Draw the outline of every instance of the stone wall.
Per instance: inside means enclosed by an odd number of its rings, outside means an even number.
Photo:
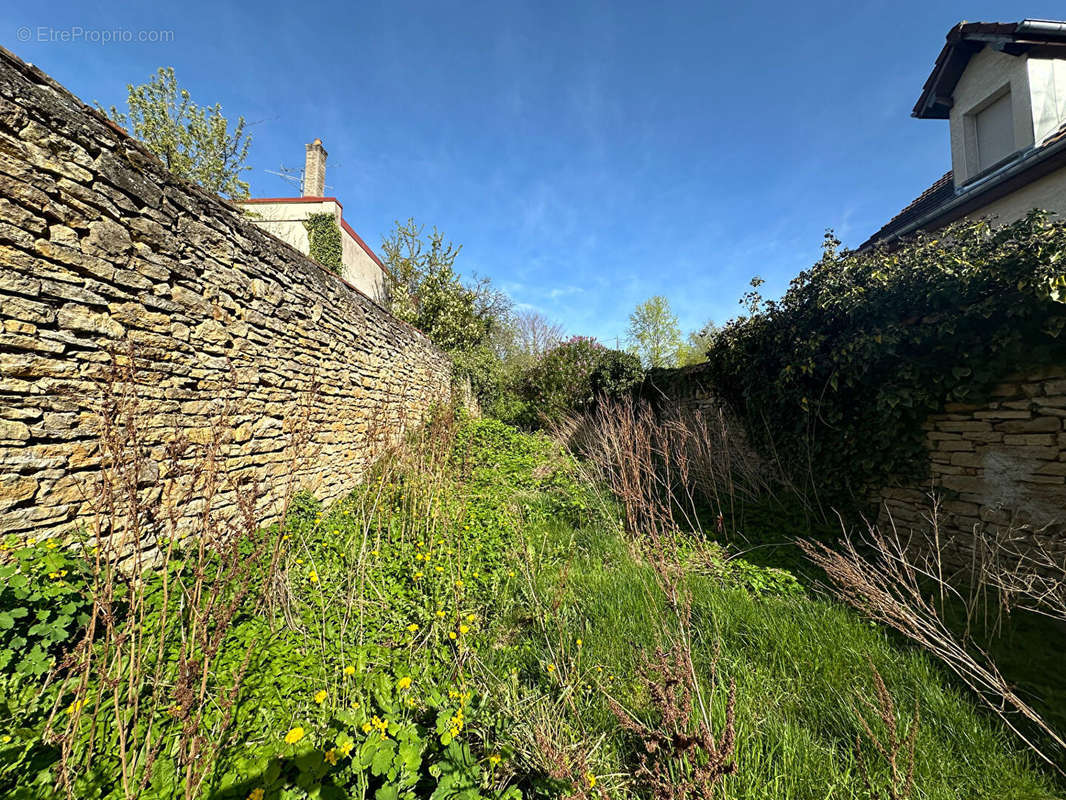
[[[1066,426],[1066,367],[1025,371],[1007,377],[991,391],[991,400],[977,404],[947,404],[944,412],[931,416],[924,425],[929,461],[929,479],[921,485],[908,484],[885,487],[875,494],[881,508],[880,523],[887,524],[890,516],[897,528],[927,531],[931,528],[934,495],[938,500],[937,521],[941,540],[947,543],[947,559],[962,567],[971,561],[976,534],[995,536],[1007,532],[1043,531],[1045,543],[1054,542],[1060,551],[1066,546]]]
[[[989,400],[973,404],[948,404],[944,412],[930,417],[924,425],[929,462],[922,466],[928,477],[919,483],[897,481],[873,491],[869,501],[878,508],[878,524],[929,534],[936,498],[938,531],[946,562],[963,568],[973,562],[974,547],[982,536],[987,542],[1009,534],[1016,549],[1027,538],[1039,537],[1040,545],[1066,558],[1066,366],[1026,370],[1006,377],[992,389]],[[680,369],[651,371],[643,388],[644,397],[670,399],[685,407],[704,411],[717,408],[712,384],[703,367],[699,365]]]
[[[116,389],[136,390],[146,481],[158,475],[174,442],[217,440],[222,488],[215,507],[235,509],[237,485],[255,482],[264,490],[258,513],[267,518],[276,513],[290,474],[324,500],[336,499],[358,482],[376,448],[423,418],[432,404],[448,400],[451,374],[449,360],[422,335],[289,246],[263,232],[227,202],[173,176],[141,146],[35,68],[0,49],[0,534],[63,535],[93,514],[92,480],[99,473],[101,412],[116,365],[134,360],[138,375]]]

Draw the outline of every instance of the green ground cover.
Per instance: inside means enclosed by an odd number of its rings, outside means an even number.
[[[68,543],[6,543],[0,568],[0,662],[0,796],[50,798],[65,769],[72,797],[409,798],[628,797],[649,793],[636,775],[642,741],[619,721],[619,711],[652,730],[664,723],[654,700],[656,673],[643,670],[656,649],[687,643],[697,684],[716,735],[735,717],[734,771],[717,783],[717,796],[728,798],[869,798],[886,795],[891,778],[859,716],[883,739],[888,731],[867,702],[876,695],[875,668],[895,703],[893,719],[906,739],[917,707],[913,798],[1052,798],[1063,788],[928,657],[902,644],[781,567],[750,558],[728,560],[722,546],[677,533],[679,605],[664,590],[663,571],[623,529],[612,499],[583,479],[573,460],[544,435],[527,435],[494,420],[443,420],[427,428],[405,451],[383,460],[365,485],[327,509],[305,494],[297,497],[285,526],[259,531],[241,545],[240,563],[257,563],[234,579],[224,555],[202,561],[181,553],[139,589],[117,579],[116,619],[136,614],[143,644],[122,643],[136,659],[121,660],[108,683],[76,679],[86,654],[117,643],[99,638],[79,647],[101,582],[87,553]],[[189,611],[209,601],[174,603],[194,586],[192,563],[209,565],[219,603],[233,600],[233,617],[212,627],[204,648],[189,650]],[[696,751],[667,765],[679,783],[701,766]],[[190,674],[207,674],[199,703],[181,692]],[[211,656],[213,669],[195,672],[197,662]],[[142,710],[135,718],[128,711],[134,697]]]

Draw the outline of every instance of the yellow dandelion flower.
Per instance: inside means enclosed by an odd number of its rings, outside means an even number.
[[[403,676],[397,683],[397,688],[401,690],[405,690],[409,688],[412,684],[412,679],[408,676]]]
[[[325,690],[321,690],[315,693],[314,698],[314,702],[321,705],[326,699],[329,693]]]
[[[265,793],[262,788],[256,788],[248,795],[247,800],[263,800]]]
[[[415,572],[413,577],[417,580],[418,580],[424,577],[424,573],[422,571],[419,571]]]
[[[360,707],[360,703],[356,700],[352,700],[350,703],[350,708],[354,710],[358,709]]]
[[[48,540],[45,545],[47,549],[52,550],[58,548],[58,543],[53,540]]]
[[[457,588],[463,588],[463,581],[460,579],[455,582],[456,589]]]
[[[444,611],[445,610],[439,609],[436,613],[437,618],[443,619],[446,615]]]
[[[77,699],[74,701],[67,707],[66,712],[68,715],[72,715],[81,709],[86,704],[87,700],[85,697],[81,699]]]
[[[455,631],[451,631],[447,634],[451,640],[455,640],[457,637],[457,635]]]
[[[343,670],[343,674],[348,677],[355,675],[355,670],[354,666],[348,665]]]
[[[547,672],[552,673],[555,669],[555,665],[553,664],[548,664],[546,667]]]
[[[12,736],[8,734],[4,734],[0,739],[0,743],[6,744],[12,742]]]
[[[373,727],[370,722],[367,722],[362,725],[362,729],[364,733],[369,733],[373,728]]]
[[[350,754],[354,746],[354,743],[350,741],[346,741],[341,744],[337,746],[337,750],[342,757],[348,757]]]
[[[336,765],[338,760],[336,750],[332,748],[324,752],[324,757],[325,761],[332,765]]]
[[[317,583],[319,579],[316,570],[311,570],[308,575],[308,580],[312,583]]]
[[[302,565],[304,563],[303,559],[297,557],[296,562],[298,565]]]
[[[466,619],[470,623],[471,623],[475,622],[476,618],[477,617],[473,614],[469,614]]]
[[[516,574],[514,570],[512,570],[508,572],[509,577],[515,577]]]
[[[459,626],[459,631],[462,635],[463,634],[469,633],[470,627],[464,624]]]
[[[491,766],[496,766],[502,760],[500,754],[495,753],[490,756],[488,760]]]
[[[588,788],[593,788],[596,784],[596,777],[590,772],[586,772],[584,776],[587,783]]]
[[[412,623],[407,626],[407,630],[412,633],[418,631],[419,627],[416,623]]]
[[[379,554],[379,550],[378,549],[374,549],[371,551],[371,555],[376,556],[380,555]]]
[[[287,734],[285,735],[284,740],[286,744],[294,744],[300,741],[305,735],[305,731],[300,725],[289,730]]]
[[[444,568],[438,565],[436,567],[435,565],[435,570],[439,573],[444,571]]]
[[[580,647],[583,645],[583,640],[580,638],[579,637],[576,641],[577,646]]]

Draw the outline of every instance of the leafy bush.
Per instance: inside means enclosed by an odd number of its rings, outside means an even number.
[[[0,791],[6,796],[20,786],[22,792],[48,793],[51,787],[50,765],[58,758],[57,749],[31,733],[42,728],[55,706],[56,692],[49,687],[48,677],[87,621],[90,606],[86,584],[87,566],[53,539],[36,542],[20,542],[13,536],[0,544],[0,720],[8,721],[0,738]]]
[[[1066,279],[1062,260],[1066,247],[1066,228],[1037,214],[997,230],[982,222],[964,222],[935,235],[924,235],[893,250],[879,249],[868,252],[837,251],[838,242],[828,234],[823,259],[796,277],[780,302],[763,302],[755,295],[749,298],[752,315],[731,321],[715,338],[705,371],[718,393],[743,416],[753,441],[776,453],[797,485],[821,492],[830,502],[852,502],[890,475],[917,476],[923,466],[923,422],[928,414],[943,409],[945,402],[977,402],[1004,372],[1020,365],[1062,360],[1066,347],[1058,337],[1066,323]]]
[[[527,417],[521,421],[528,426],[557,422],[569,416],[590,409],[599,397],[619,397],[628,392],[639,380],[642,374],[639,359],[630,354],[608,349],[590,337],[575,337],[547,352],[524,374],[520,391],[527,404]]]

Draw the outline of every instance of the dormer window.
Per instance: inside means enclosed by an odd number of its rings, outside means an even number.
[[[982,172],[994,166],[1015,152],[1016,148],[1014,138],[1014,121],[1010,90],[1008,88],[970,116],[974,130],[973,141],[976,146],[977,171]]]

